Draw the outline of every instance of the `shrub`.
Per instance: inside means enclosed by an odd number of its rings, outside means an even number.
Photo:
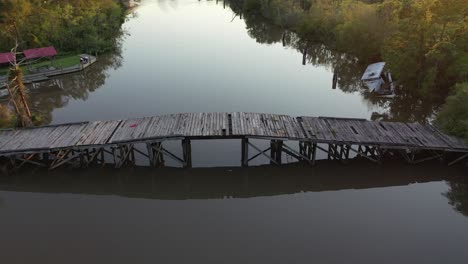
[[[468,140],[468,82],[457,84],[454,88],[454,94],[448,97],[445,104],[440,112],[437,117],[436,121],[436,125],[444,131],[450,134],[457,136],[462,137]]]

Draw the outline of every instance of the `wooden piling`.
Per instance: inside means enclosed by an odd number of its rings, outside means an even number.
[[[241,143],[241,162],[242,166],[248,167],[249,155],[249,144],[248,146],[249,141],[248,138],[242,138]]]

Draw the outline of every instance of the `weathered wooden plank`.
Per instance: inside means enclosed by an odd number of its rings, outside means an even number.
[[[413,142],[415,141],[411,139],[411,136],[407,134],[406,128],[403,127],[399,124],[395,122],[382,122],[390,133],[394,134],[394,138],[398,138],[401,142],[398,144],[410,147],[413,146],[417,146],[420,144],[417,142]]]
[[[398,134],[392,133],[390,129],[386,127],[385,127],[384,123],[380,122],[372,122],[372,127],[376,127],[374,128],[379,131],[379,134],[383,135],[383,136],[385,139],[385,141],[389,142],[393,145],[400,145],[402,140],[401,141],[401,137]]]
[[[420,137],[424,137],[428,143],[424,146],[434,148],[440,148],[444,149],[446,148],[450,148],[450,145],[449,145],[442,140],[433,135],[432,131],[427,128],[424,126],[418,123],[411,123],[406,125],[413,129]]]
[[[388,137],[390,138],[394,145],[406,146],[408,143],[408,141],[397,132],[393,126],[388,122],[378,122],[379,127],[383,128],[381,130],[381,131],[385,131]]]
[[[51,135],[52,138],[56,137],[56,139],[50,146],[51,149],[55,149],[71,147],[76,145],[82,134],[84,129],[87,127],[88,123],[84,123],[86,124],[76,125],[78,126],[73,126],[67,130],[67,133],[60,133],[60,135]]]
[[[151,122],[152,118],[150,117],[143,118],[123,120],[120,124],[116,129],[112,137],[109,141],[109,143],[123,142],[136,140],[145,138],[145,134]]]
[[[107,144],[110,138],[120,123],[120,119],[115,121],[97,121],[89,123],[85,129],[83,130],[81,138],[77,141],[76,146],[100,145]]]
[[[448,135],[442,132],[435,127],[431,125],[426,125],[426,128],[431,131],[432,131],[433,135],[443,141],[448,145],[449,145],[451,149],[458,150],[467,150],[468,148],[468,144],[462,139],[451,136]]]
[[[353,124],[356,124],[356,127],[360,127],[362,132],[364,132],[364,140],[369,144],[390,144],[390,142],[385,140],[382,134],[380,134],[378,129],[374,126],[372,126],[372,122],[368,121],[357,121]]]
[[[307,134],[306,136],[310,139],[317,140],[322,136],[318,135],[320,132],[315,124],[317,122],[317,118],[315,117],[300,117],[301,121],[301,125]]]
[[[9,141],[13,139],[15,134],[18,131],[14,130],[3,130],[1,131],[0,132],[0,152],[2,148],[2,147],[9,142]]]
[[[50,143],[49,144],[48,136],[58,127],[43,127],[41,128],[33,129],[29,129],[28,132],[28,136],[22,139],[22,143],[16,147],[19,149],[24,150],[30,150],[48,148]]]
[[[360,140],[357,136],[357,135],[354,131],[349,125],[348,123],[352,121],[348,120],[345,120],[341,121],[336,119],[335,124],[336,122],[340,132],[341,133],[343,133],[343,138],[344,138],[346,142],[356,142]]]
[[[240,124],[238,122],[238,116],[236,112],[232,112],[231,115],[232,132],[233,135],[239,135],[239,128]]]
[[[259,121],[262,128],[262,136],[271,137],[271,136],[278,137],[279,134],[276,128],[275,127],[275,122],[274,115],[272,114],[263,114],[259,117]],[[266,119],[267,122],[264,122],[266,117],[267,121]]]
[[[210,138],[224,136],[255,136],[269,138],[283,138],[301,140],[310,139],[317,143],[356,144],[404,147],[413,147],[439,150],[468,150],[468,145],[461,139],[449,136],[428,125],[423,125],[415,123],[376,122],[360,119],[317,117],[304,117],[294,118],[290,116],[264,113],[246,113],[242,112],[224,113],[195,113],[169,114],[151,117],[112,121],[99,121],[88,123],[53,125],[54,126],[15,130],[6,130],[0,131],[0,152],[4,154],[29,150],[57,149],[78,146],[98,146],[110,143],[141,141],[149,139],[175,136],[202,137]],[[232,125],[232,134],[228,129]]]
[[[347,134],[346,131],[344,131],[340,125],[341,124],[334,119],[322,118],[328,125],[329,127],[332,131],[335,137],[335,141],[336,140],[340,142],[347,142],[354,141],[348,137],[350,136],[345,135]]]
[[[317,119],[315,124],[316,124],[323,137],[324,140],[332,141],[336,141],[338,140],[336,136],[336,131],[333,130],[328,124],[324,118],[320,117]]]
[[[4,152],[11,151],[19,151],[23,150],[19,147],[29,140],[31,136],[35,133],[34,129],[24,129],[20,130],[17,130],[13,138],[6,142],[2,147],[1,152],[6,151]]]

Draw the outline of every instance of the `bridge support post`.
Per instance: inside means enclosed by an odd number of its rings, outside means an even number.
[[[302,159],[309,162],[311,166],[315,165],[316,155],[317,148],[317,144],[316,143],[308,142],[300,142],[299,144],[300,154],[307,158],[308,159]]]
[[[311,143],[309,142],[300,141],[299,144],[299,154],[303,156],[301,160],[302,161],[307,161],[310,163],[312,163],[311,156],[312,151],[311,147]]]
[[[191,140],[186,138],[182,140],[183,159],[185,163],[184,167],[187,168],[191,168],[192,166],[192,159],[191,144]]]
[[[276,146],[277,150],[276,157],[277,163],[280,164],[282,163],[282,155],[284,142],[280,140],[279,140],[277,141],[276,142]]]
[[[47,164],[48,166],[49,162],[49,153],[43,153],[42,155],[42,159],[43,163]]]
[[[342,161],[342,156],[343,152],[342,152],[343,147],[342,145],[332,144],[328,144],[328,151],[326,151],[327,153],[328,160],[337,160]],[[341,151],[338,151],[339,148]]]
[[[148,156],[149,162],[150,167],[155,167],[154,156],[154,150],[151,143],[148,143],[146,144]]]
[[[317,143],[313,143],[312,145],[312,149],[310,146],[310,142],[309,144],[309,154],[308,154],[312,161],[312,165],[314,166],[316,162],[317,145]]]
[[[133,144],[132,144],[128,146],[130,149],[130,161],[132,166],[135,166],[136,165],[135,152],[135,148]]]
[[[157,167],[163,167],[165,164],[164,155],[162,149],[163,151],[163,147],[162,142],[157,142],[156,144],[155,142],[156,157],[155,162]]]
[[[274,164],[273,160],[276,161],[277,164],[281,164],[282,162],[282,155],[283,145],[283,141],[279,140],[271,140],[270,143],[270,156],[272,160],[271,159],[270,164]]]
[[[105,150],[106,149],[102,148],[101,147],[100,152],[101,165],[104,166],[105,162]]]
[[[247,167],[248,165],[249,158],[248,156],[249,142],[248,138],[242,138],[241,143],[241,163],[243,167]]]
[[[302,155],[307,155],[306,152],[307,154],[306,147],[306,143],[301,141],[299,141],[299,153]]]
[[[75,155],[75,151],[71,149],[64,149],[58,151],[54,153],[54,158],[50,164],[49,169],[52,170],[66,164],[69,164],[76,159],[79,159],[81,156],[81,152]]]
[[[349,145],[340,145],[340,159],[342,162],[343,163],[347,163],[349,161],[349,157],[351,146]]]
[[[161,142],[157,142],[153,143],[147,143],[148,158],[149,158],[151,168],[152,167],[160,167],[164,166],[163,150]]]
[[[134,164],[135,164],[134,148],[133,144],[128,144],[130,145],[120,145],[118,146],[119,150],[119,154],[118,157],[116,165],[115,163],[116,168],[120,168],[122,166],[127,163]],[[87,155],[88,157],[90,156],[88,155]]]

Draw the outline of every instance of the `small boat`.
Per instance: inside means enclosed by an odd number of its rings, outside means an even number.
[[[394,97],[394,86],[392,78],[390,72],[385,70],[385,62],[374,63],[369,65],[365,71],[361,79],[364,85],[368,88],[371,93],[375,93],[377,96],[386,97]]]

